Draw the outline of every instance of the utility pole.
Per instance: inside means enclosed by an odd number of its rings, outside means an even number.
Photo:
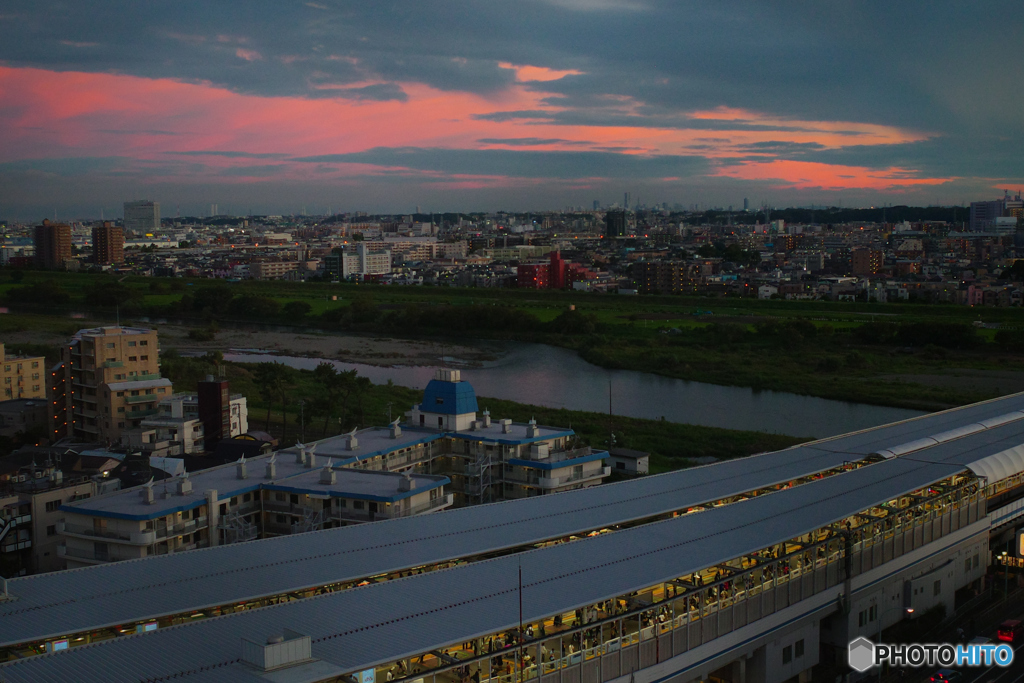
[[[305,444],[304,425],[304,409],[305,399],[299,401],[300,409],[300,424],[301,442]]]

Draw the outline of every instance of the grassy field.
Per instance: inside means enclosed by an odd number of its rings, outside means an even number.
[[[606,367],[639,370],[682,379],[787,392],[873,404],[930,410],[968,403],[1024,389],[1024,344],[1007,344],[1005,335],[1024,332],[1024,310],[945,305],[844,303],[677,296],[625,296],[553,291],[502,290],[253,281],[230,284],[216,281],[57,273],[24,273],[22,282],[11,282],[9,273],[0,275],[0,295],[18,315],[0,316],[0,332],[30,324],[56,330],[76,328],[69,315],[83,312],[108,317],[184,320],[195,325],[238,322],[286,325],[340,332],[417,338],[508,339],[547,343],[577,350],[588,361]],[[1010,332],[977,327],[975,323],[1000,324]]]

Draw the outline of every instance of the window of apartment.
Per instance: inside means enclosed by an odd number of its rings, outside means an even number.
[[[12,396],[13,394],[12,389],[8,388],[6,389],[5,390],[5,395],[8,396]]]
[[[284,515],[278,514],[275,518],[276,523],[282,524],[286,521]]]
[[[115,344],[113,343],[106,343],[105,347],[108,349],[112,349],[115,348]]]
[[[354,502],[353,500],[353,508],[357,510],[361,510],[364,509],[364,501],[359,500],[355,500]]]
[[[346,508],[347,506],[347,501],[344,499],[337,499],[337,501],[338,507],[342,508]]]
[[[290,496],[290,500],[291,504],[295,505],[299,503],[298,496],[297,494],[293,494]]]
[[[62,502],[59,498],[55,500],[45,502],[45,510],[48,512],[53,512],[58,510]]]
[[[782,663],[787,664],[791,662],[793,657],[792,650],[792,646],[788,645],[783,648],[782,653]]]
[[[875,621],[878,615],[877,605],[872,605],[868,611],[868,620],[871,622]]]
[[[794,646],[794,656],[798,658],[804,655],[804,640],[802,639],[796,642]]]
[[[965,561],[965,572],[969,572],[971,569],[971,565],[972,563],[971,558],[968,557]]]
[[[129,362],[136,362],[137,360],[137,356],[129,356],[128,358]]]
[[[119,397],[123,397],[124,395],[124,391],[118,391],[116,395]]]
[[[143,340],[138,344],[141,346],[148,346],[148,342],[147,340]]]
[[[246,493],[243,497],[243,502],[250,502],[251,498],[251,494],[250,493]]]
[[[975,569],[979,567],[979,554],[976,553],[973,558],[973,568],[976,568]]]
[[[165,388],[160,388],[157,390],[159,394],[161,394],[165,393]]]
[[[148,355],[143,355],[141,356],[140,357],[141,361],[148,361]]]
[[[198,519],[200,516],[200,508],[194,508],[192,511],[192,519]]]
[[[136,342],[134,341],[129,341],[128,344],[129,347],[134,347],[136,346]]]
[[[5,372],[10,372],[11,370],[11,365],[6,365],[4,366]]]
[[[132,390],[130,393],[131,396],[136,396],[140,395],[139,392],[139,390]]]
[[[32,368],[35,369],[39,367],[39,365],[38,361],[33,361],[31,365]]]
[[[278,493],[275,493],[275,500],[279,502],[284,502],[286,499],[286,494],[280,492],[276,492]]]
[[[153,389],[148,389],[144,391],[146,395],[151,395],[154,393]]]
[[[232,506],[236,506],[237,504],[237,497],[232,497],[230,500],[230,505]]]
[[[40,385],[36,384],[38,385],[33,385],[33,391],[39,391],[40,389]]]
[[[47,536],[53,536],[57,535],[57,530],[56,525],[51,525],[46,527],[46,532]]]
[[[5,380],[5,384],[11,384],[12,382],[12,378],[10,377],[6,377]]]
[[[220,510],[220,515],[224,516],[225,515],[227,514],[227,504],[222,504],[219,506]]]
[[[125,427],[125,423],[122,421],[123,422],[118,422],[118,426],[119,428],[123,428]]]
[[[40,376],[39,373],[33,373],[32,375],[32,379],[34,380],[38,380]]]
[[[941,592],[941,580],[936,580],[933,585],[933,596],[938,596]]]

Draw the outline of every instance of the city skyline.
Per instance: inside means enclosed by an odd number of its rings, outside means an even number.
[[[496,210],[549,210],[621,201],[624,191],[646,203],[722,205],[802,205],[961,204],[1023,189],[1021,95],[1008,75],[1019,71],[1021,58],[1000,48],[1000,38],[1021,28],[1008,2],[985,13],[947,3],[881,4],[852,9],[798,3],[781,8],[740,2],[686,5],[640,0],[540,0],[509,8],[471,3],[396,3],[381,7],[321,1],[240,9],[221,2],[166,9],[105,3],[67,7],[50,2],[14,3],[0,18],[9,37],[0,50],[0,218],[119,217],[122,202],[148,197],[164,205],[163,216],[204,215],[213,203],[237,215],[343,211],[390,213]]]

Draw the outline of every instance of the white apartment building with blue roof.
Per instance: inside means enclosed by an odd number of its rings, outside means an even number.
[[[371,427],[280,450],[274,454],[200,471],[145,486],[127,489],[62,506],[65,517],[57,529],[64,538],[59,552],[69,568],[169,553],[243,541],[434,512],[450,507],[537,496],[596,485],[609,475],[608,452],[579,444],[573,430],[493,419],[486,410],[478,417],[478,403],[471,384],[462,380],[458,370],[439,370],[425,389],[423,401],[407,413],[404,426],[400,419],[385,427]]]

